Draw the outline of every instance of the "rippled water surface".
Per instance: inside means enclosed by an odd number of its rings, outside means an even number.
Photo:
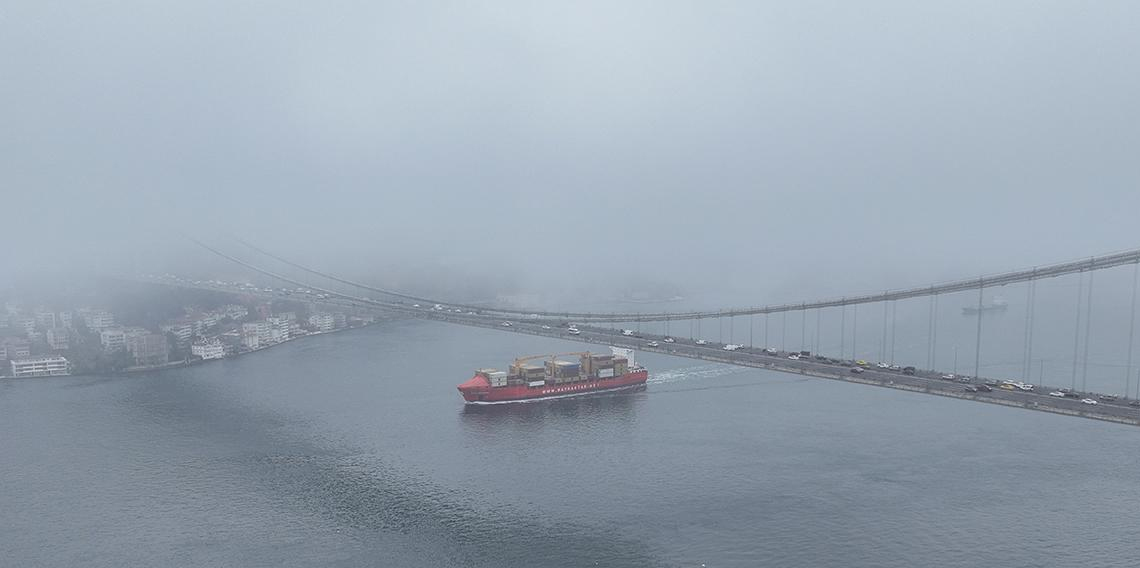
[[[1140,546],[1140,430],[1132,427],[643,353],[652,376],[645,391],[515,405],[465,408],[454,388],[477,367],[504,366],[516,355],[583,349],[575,343],[424,322],[402,322],[294,342],[242,358],[152,375],[0,381],[0,557],[10,566],[702,566],[1075,566],[1135,567]]]

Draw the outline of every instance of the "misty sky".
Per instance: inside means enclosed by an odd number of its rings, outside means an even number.
[[[753,289],[787,299],[915,284],[1140,246],[1135,220],[1140,209],[1140,3],[1132,2],[488,2],[101,2],[8,0],[0,5],[0,186],[7,259],[33,264],[152,251],[193,254],[178,231],[212,238],[231,231],[280,253],[348,274],[381,276],[392,267],[451,267],[457,277],[515,273],[538,286],[550,279],[598,280],[621,270],[737,294]]]

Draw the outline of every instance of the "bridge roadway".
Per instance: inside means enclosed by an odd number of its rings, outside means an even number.
[[[987,403],[1140,426],[1140,408],[1130,407],[1124,399],[1113,402],[1099,401],[1097,405],[1087,405],[1076,399],[1051,397],[1047,393],[1058,389],[1037,385],[1035,391],[1012,391],[996,388],[991,392],[966,392],[964,384],[940,379],[942,372],[918,370],[912,377],[901,372],[870,368],[859,374],[849,372],[851,364],[837,364],[811,359],[789,360],[786,353],[767,354],[760,348],[745,347],[735,351],[726,351],[723,344],[711,341],[706,345],[698,345],[692,340],[674,336],[675,343],[664,343],[664,336],[639,332],[640,338],[624,336],[616,329],[579,325],[580,335],[568,334],[564,320],[538,319],[510,320],[513,326],[503,327],[501,318],[468,312],[438,311],[427,307],[415,308],[405,304],[394,310],[386,305],[377,305],[370,300],[342,295],[321,299],[310,296],[283,296],[279,293],[229,287],[203,282],[173,281],[162,279],[128,278],[132,280],[161,285],[214,291],[280,301],[293,301],[353,309],[372,310],[449,323],[570,340],[584,343],[628,348],[714,362],[772,370],[809,376]],[[656,340],[660,345],[654,349],[646,344]],[[974,378],[973,385],[981,384],[984,378]],[[1095,394],[1085,393],[1095,399]]]
[[[987,403],[1140,426],[1140,408],[1132,407],[1124,399],[1114,402],[1098,401],[1098,405],[1088,405],[1077,399],[1052,397],[1047,394],[1060,389],[1036,385],[1034,391],[1010,391],[996,387],[990,392],[967,392],[964,384],[942,378],[939,372],[918,370],[914,376],[897,371],[869,368],[861,373],[852,373],[850,364],[836,364],[809,358],[794,360],[786,358],[791,353],[779,352],[774,355],[764,353],[762,348],[743,348],[733,351],[725,351],[722,344],[710,341],[705,345],[698,345],[692,340],[674,337],[675,343],[664,343],[664,336],[640,333],[640,338],[621,335],[620,330],[578,325],[581,335],[573,335],[553,321],[543,320],[511,321],[512,327],[501,326],[502,320],[491,322],[486,318],[454,313],[425,310],[425,318],[437,321],[543,336],[591,344],[620,347],[735,365],[766,369],[809,376]],[[972,386],[981,385],[986,378],[973,378]],[[1096,398],[1096,394],[1082,392],[1082,397]],[[658,341],[659,347],[648,347],[649,341]]]

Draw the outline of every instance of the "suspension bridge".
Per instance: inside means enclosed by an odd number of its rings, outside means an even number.
[[[239,239],[241,245],[258,256],[283,265],[294,273],[270,269],[192,238],[199,247],[255,273],[310,292],[305,301],[356,309],[368,309],[460,324],[665,352],[676,355],[759,367],[1010,405],[1140,424],[1140,408],[1131,405],[1136,301],[1140,262],[1140,248],[1028,268],[907,288],[802,302],[705,310],[618,312],[530,309],[458,302],[379,287],[310,268]],[[985,347],[986,291],[1024,283],[1026,288],[1020,379],[1027,381],[1031,374],[1039,281],[1075,275],[1078,279],[1071,382],[1067,389],[1051,389],[1052,394],[1082,393],[1079,400],[1072,395],[1050,397],[1040,385],[1031,391],[1000,389],[976,393],[944,378],[950,374],[937,371],[939,299],[954,294],[976,292],[974,312],[974,357],[970,381],[983,384],[982,353]],[[1132,287],[1126,356],[1120,375],[1123,396],[1096,396],[1086,391],[1094,295],[1094,273],[1132,266]],[[927,302],[926,362],[910,374],[902,374],[899,367],[869,365],[866,372],[848,373],[862,352],[858,349],[860,308],[882,305],[881,330],[876,331],[880,361],[894,362],[895,329],[898,302]],[[821,318],[825,310],[840,311],[840,352],[828,358],[816,352],[799,359],[788,359],[802,350],[772,349],[768,340],[769,316],[781,315],[781,333],[786,336],[787,315],[800,315],[801,347],[807,344],[807,314],[815,312],[814,346],[820,348]],[[250,289],[235,290],[228,284],[131,275],[131,280],[249,294]],[[701,322],[715,319],[719,330],[729,321],[730,340],[711,342],[701,339]],[[732,344],[736,318],[749,318],[748,346]],[[764,350],[756,351],[754,317],[764,316]],[[689,324],[689,340],[671,335],[673,325]],[[616,323],[635,326],[636,339],[620,333]],[[254,294],[280,299],[280,291],[254,290]],[[656,334],[640,330],[651,323],[658,327]],[[579,333],[567,334],[567,324],[576,324]],[[852,324],[848,334],[847,317],[850,311]],[[1140,375],[1135,384],[1140,399]]]

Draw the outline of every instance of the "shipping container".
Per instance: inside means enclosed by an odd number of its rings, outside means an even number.
[[[604,369],[599,369],[597,375],[600,378],[611,378],[616,375],[614,375],[614,368],[608,368]]]
[[[530,381],[527,383],[529,387],[540,387],[545,386],[546,382],[545,380],[541,380],[537,381]]]

